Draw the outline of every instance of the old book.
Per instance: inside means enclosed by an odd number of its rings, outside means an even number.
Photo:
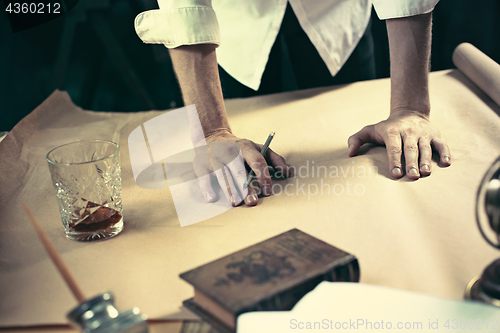
[[[305,233],[296,228],[244,249],[184,273],[179,276],[194,287],[194,296],[183,304],[222,332],[234,332],[236,327],[236,319],[239,314],[251,311],[266,311],[289,310],[307,293],[322,281],[346,281],[358,282],[360,275],[359,266],[356,257]]]

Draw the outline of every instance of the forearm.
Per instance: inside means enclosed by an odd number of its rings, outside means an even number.
[[[391,114],[403,110],[411,110],[416,111],[427,117],[430,113],[430,104],[428,88],[428,75],[430,62],[432,13],[403,18],[386,20],[390,49],[391,71]]]
[[[230,127],[225,110],[219,76],[214,44],[199,44],[197,45],[189,45],[171,49],[169,51],[176,74],[179,82],[185,105],[195,104],[198,113],[205,137],[220,131],[230,132]]]

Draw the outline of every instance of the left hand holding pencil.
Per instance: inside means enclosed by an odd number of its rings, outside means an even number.
[[[268,149],[264,157],[261,153],[263,145],[254,143],[253,141],[238,138],[228,131],[221,131],[205,138],[207,143],[210,147],[210,151],[206,150],[204,154],[197,154],[195,161],[195,171],[199,178],[201,192],[207,202],[214,202],[219,199],[216,194],[212,186],[212,177],[206,176],[216,170],[215,174],[218,182],[227,198],[228,202],[234,206],[239,205],[243,200],[247,206],[254,206],[258,204],[258,195],[268,196],[272,194],[272,182],[268,167],[268,162],[278,171],[282,171],[283,175],[291,176],[291,169],[287,166],[283,157]],[[246,189],[244,185],[247,178],[247,173],[243,160],[249,166],[255,174],[260,188],[256,189],[250,184]],[[236,158],[240,152],[242,158]]]

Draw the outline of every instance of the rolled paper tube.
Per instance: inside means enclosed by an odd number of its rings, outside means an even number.
[[[457,68],[463,73],[496,103],[500,106],[500,65],[482,52],[470,43],[463,43],[458,45],[453,54],[453,61]]]

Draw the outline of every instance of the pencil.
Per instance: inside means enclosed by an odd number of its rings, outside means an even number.
[[[265,156],[266,153],[273,138],[275,134],[275,133],[273,130],[269,135],[261,150],[261,155]],[[249,188],[248,187],[249,185],[252,180],[254,173],[254,172],[255,171],[251,170],[244,184],[243,189]]]

